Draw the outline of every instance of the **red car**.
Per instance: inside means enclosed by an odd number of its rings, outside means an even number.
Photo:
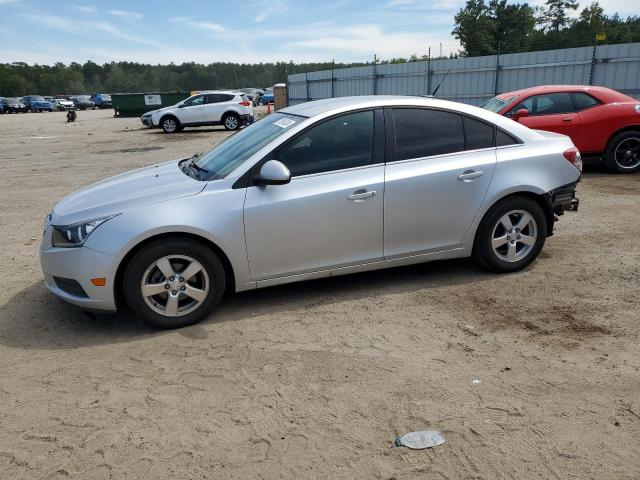
[[[593,86],[564,85],[534,87],[501,94],[491,99],[483,108],[511,118],[531,128],[561,133],[570,137],[583,156],[601,156],[608,170],[619,173],[632,173],[640,170],[640,101],[608,88]]]

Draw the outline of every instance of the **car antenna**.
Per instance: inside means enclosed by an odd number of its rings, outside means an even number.
[[[431,95],[435,97],[436,94],[438,90],[446,78],[450,71],[451,70],[447,70],[444,76],[437,86],[436,87]]]

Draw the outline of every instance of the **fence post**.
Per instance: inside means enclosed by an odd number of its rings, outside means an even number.
[[[376,68],[377,60],[375,53],[374,55],[372,71],[372,89],[373,95],[377,95],[377,72]]]
[[[330,92],[331,94],[331,98],[334,98],[334,73],[335,65],[335,61],[333,58],[332,62],[331,75],[331,87]]]
[[[497,48],[496,63],[496,67],[494,85],[494,95],[497,95],[499,92],[499,84],[501,67],[500,62],[500,44],[498,41]]]
[[[588,85],[593,85],[593,80],[595,68],[597,61],[596,55],[597,51],[597,47],[596,40],[594,40],[590,70]]]
[[[431,95],[431,48],[429,45],[428,50],[427,64],[426,79],[426,95]]]
[[[305,63],[305,79],[306,97],[306,101],[308,102],[310,101],[309,90],[308,71],[307,65]]]

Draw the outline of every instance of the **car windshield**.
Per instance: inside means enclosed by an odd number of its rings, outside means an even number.
[[[518,97],[515,95],[509,97],[500,97],[498,96],[494,97],[483,105],[481,107],[492,112],[497,113],[503,109],[507,105]]]
[[[273,94],[273,89],[271,88],[267,88],[265,91],[266,94]]]
[[[207,152],[197,158],[194,162],[197,169],[203,173],[201,179],[212,180],[223,178],[244,162],[252,155],[273,140],[283,134],[293,126],[303,121],[306,117],[280,113],[274,113],[247,127],[223,141]]]
[[[32,101],[43,101],[45,100],[44,97],[35,95],[33,96],[31,96]]]
[[[90,96],[86,95],[83,95],[75,97],[79,100],[89,101],[90,100]]]
[[[101,98],[103,101],[108,100],[106,101],[111,100],[111,96],[106,94],[100,94]]]

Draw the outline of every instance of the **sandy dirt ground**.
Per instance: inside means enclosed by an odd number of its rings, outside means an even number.
[[[486,274],[469,261],[448,261],[284,286],[230,296],[216,314],[202,324],[176,331],[154,332],[127,314],[90,317],[52,297],[44,287],[37,256],[43,219],[55,202],[71,191],[112,174],[205,150],[227,135],[220,127],[193,129],[171,136],[142,128],[138,119],[116,119],[107,111],[79,112],[78,122],[66,125],[63,113],[0,115],[0,263],[3,272],[0,293],[0,479],[185,479],[189,478],[262,479],[633,479],[640,478],[640,279],[640,176],[613,176],[592,168],[580,185],[581,211],[564,215],[537,262],[523,272],[505,276]],[[447,442],[433,450],[412,451],[391,445],[396,435],[423,429],[441,429]]]

